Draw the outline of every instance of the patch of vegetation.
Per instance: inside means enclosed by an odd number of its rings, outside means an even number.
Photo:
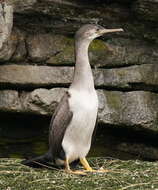
[[[20,164],[21,159],[0,159],[0,189],[15,190],[23,190],[21,189],[30,190],[77,190],[83,190],[81,189],[90,190],[92,189],[97,190],[153,190],[158,190],[158,162],[145,162],[136,160],[131,161],[111,160],[103,158],[91,158],[89,160],[94,169],[99,169],[101,166],[110,171],[106,173],[89,173],[85,176],[74,175],[65,173],[63,170],[59,170],[55,169],[54,170],[40,169],[34,169],[24,166]]]

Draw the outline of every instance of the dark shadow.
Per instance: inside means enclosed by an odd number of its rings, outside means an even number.
[[[48,134],[50,118],[51,117],[30,115],[12,114],[2,114],[1,112],[0,117],[0,157],[30,158],[44,154],[48,149]],[[158,133],[147,130],[142,129],[139,127],[133,128],[135,127],[119,126],[107,125],[99,124],[89,155],[89,157],[95,156],[96,157],[107,157],[117,158],[125,160],[132,159],[136,159],[147,160],[152,161],[157,160],[155,154],[152,154],[152,150],[156,150],[158,147]]]

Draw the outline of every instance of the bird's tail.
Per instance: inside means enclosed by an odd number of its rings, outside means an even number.
[[[49,152],[47,152],[47,153],[41,156],[34,158],[26,160],[23,160],[21,163],[24,165],[35,168],[48,167],[52,166],[50,167],[54,166],[48,162],[52,162],[53,158]]]

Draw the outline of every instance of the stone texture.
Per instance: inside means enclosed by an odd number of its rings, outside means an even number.
[[[11,34],[8,39],[7,43],[4,43],[2,49],[0,49],[0,62],[3,63],[9,61],[13,62],[17,62],[24,61],[26,57],[27,52],[25,44],[25,33],[21,31],[16,28],[14,28]]]
[[[0,51],[0,61],[3,65],[0,66],[0,112],[15,113],[17,112],[26,114],[51,115],[64,90],[62,87],[66,87],[70,84],[73,74],[73,67],[62,67],[66,65],[70,66],[74,64],[74,43],[73,39],[74,33],[81,25],[98,21],[98,23],[107,28],[113,28],[120,27],[124,28],[124,33],[109,34],[93,42],[89,50],[89,55],[92,65],[101,67],[103,68],[94,70],[95,82],[96,88],[105,90],[98,90],[99,100],[99,121],[106,126],[121,127],[123,132],[124,128],[131,129],[140,129],[146,131],[157,131],[158,117],[157,111],[158,97],[158,68],[157,64],[158,60],[158,24],[157,20],[158,16],[157,6],[158,4],[156,0],[137,0],[133,1],[125,0],[100,1],[56,0],[44,0],[39,1],[35,0],[6,0],[5,2],[14,5],[14,27],[11,35]],[[117,150],[134,154],[141,153],[144,157],[157,159],[157,151],[152,146],[149,139],[147,147],[145,141],[138,144],[123,143],[118,144]],[[53,87],[59,87],[61,88],[51,89]],[[43,87],[48,89],[37,89]],[[40,66],[42,65],[51,65],[49,66]],[[7,61],[7,65],[3,64]],[[111,91],[105,91],[107,89]]]
[[[12,31],[11,35],[8,37],[7,43],[5,43],[4,42],[3,47],[4,48],[0,49],[0,62],[4,62],[10,60],[16,49],[18,41],[18,37],[16,31]]]
[[[95,40],[90,44],[89,51],[89,56],[91,65],[94,65],[98,67],[112,67],[125,66],[139,64],[147,64],[145,63],[152,64],[156,62],[154,61],[158,61],[158,52],[157,47],[152,46],[148,43],[143,42],[138,40],[132,40],[120,38],[117,39],[113,38],[115,39],[108,40],[105,42],[101,40]],[[70,64],[74,63],[74,40],[70,38],[66,38],[62,41],[58,41],[58,46],[54,49],[58,50],[57,53],[50,57],[46,62],[53,65],[62,64],[62,65],[72,63]],[[61,47],[63,47],[62,49],[61,51]]]
[[[7,113],[13,112],[26,113],[30,114],[47,115],[51,115],[57,105],[57,104],[63,95],[65,91],[65,89],[63,88],[56,88],[54,89],[49,89],[51,90],[43,89],[37,89],[31,92],[27,92],[21,91],[23,92],[19,92],[15,90],[4,90],[0,91],[0,112],[9,112]]]
[[[154,45],[144,41],[133,39],[115,38],[113,38],[106,41],[107,50],[105,51],[104,60],[98,64],[98,66],[105,67],[115,67],[124,66],[144,64],[153,64],[158,61],[158,53],[157,46]],[[97,65],[97,60],[96,59],[96,63]]]
[[[29,113],[45,115],[51,115],[52,113],[55,109],[57,105],[57,104],[63,95],[65,91],[65,89],[61,88],[57,88],[53,89],[49,89],[51,90],[43,89],[37,89],[33,91],[28,93],[24,92],[22,94],[20,99],[22,100],[22,110],[20,111],[24,112],[22,111]]]
[[[68,65],[73,63],[73,65],[75,61],[74,54],[74,39],[62,35],[44,34],[37,34],[35,35],[31,35],[27,38],[26,43],[28,51],[28,58],[33,62],[37,62],[46,61],[47,64],[56,65]],[[111,49],[109,50],[105,43],[103,41],[99,40],[95,40],[90,46],[89,51],[90,60],[92,64],[101,64],[103,65],[109,52],[111,53]]]
[[[16,28],[17,37],[17,41],[16,48],[11,58],[11,62],[20,62],[25,61],[25,60],[27,56],[27,50],[25,40],[26,36],[25,32],[20,31],[17,29]]]
[[[51,56],[50,57],[46,62],[47,64],[52,65],[69,65],[74,64],[75,60],[74,55],[74,40],[71,38],[69,38],[65,36],[65,37],[61,35],[58,39],[57,43],[56,44],[56,51],[57,49],[56,53]]]
[[[0,65],[0,84],[1,88],[5,88],[5,86],[17,88],[17,84],[20,89],[28,88],[49,87],[54,87],[67,86],[71,83],[73,76],[73,67],[58,67],[42,66],[20,65]],[[121,68],[111,69],[102,69],[94,70],[95,86],[101,88],[110,88],[122,90],[145,90],[158,91],[158,65],[154,64],[144,64],[146,65],[133,66]]]
[[[136,126],[139,128],[145,128],[152,129],[157,131],[157,118],[158,108],[157,110],[158,104],[158,95],[155,93],[140,91],[126,92],[126,93],[115,91],[99,91],[98,95],[99,95],[100,102],[99,111],[99,117],[101,122],[105,124],[124,126]]]
[[[3,44],[7,43],[11,33],[13,24],[13,6],[8,4],[8,3],[4,1],[3,4],[1,1],[0,4],[0,35],[1,33],[0,38],[0,51],[3,47]]]
[[[53,33],[35,34],[26,35],[25,32],[19,30],[15,28],[11,35],[8,43],[4,45],[3,49],[0,52],[0,58],[1,62],[10,60],[13,62],[26,61],[39,63],[41,66],[41,62],[53,65],[70,65],[74,64],[74,39],[66,36],[60,35],[54,35]],[[132,40],[121,38],[112,38],[105,42],[102,40],[94,40],[90,45],[89,49],[89,53],[90,63],[98,67],[111,67],[126,66],[138,64],[154,64],[158,59],[158,52],[157,47],[149,43],[138,40]]]
[[[65,37],[61,44],[61,41],[58,41],[60,49],[57,46],[56,48],[58,51],[58,53],[57,53],[51,57],[50,58],[50,59],[46,61],[49,64],[54,65],[52,64],[59,65],[69,65],[73,63],[73,65],[75,61],[74,54],[74,39]],[[89,56],[91,65],[104,65],[106,58],[110,53],[111,55],[111,50],[106,44],[106,43],[100,40],[95,40],[90,44],[89,51]],[[62,50],[60,50],[61,48],[62,46]]]
[[[156,0],[137,0],[134,4],[133,6],[135,11],[139,18],[140,20],[140,18],[144,20],[155,22],[157,22],[158,16],[158,10],[157,12],[158,6],[158,1]]]
[[[62,68],[56,67],[41,66],[21,65],[4,65],[0,67],[0,84],[3,89],[5,85],[7,85],[11,87],[17,87],[17,84],[19,88],[33,88],[45,86],[50,86],[48,87],[55,86],[65,85],[69,84],[72,79],[73,71],[73,69],[68,67],[60,67]]]
[[[110,91],[98,90],[99,104],[99,122],[100,122],[106,125],[123,126],[127,126],[141,128],[147,128],[153,130],[158,131],[157,125],[158,103],[158,94],[153,93],[149,92],[138,91],[134,92],[126,92],[126,93],[115,91]],[[21,92],[19,95],[17,91],[11,90],[5,90],[0,93],[1,97],[0,106],[0,111],[10,112],[14,111],[24,113],[46,115],[51,115],[64,92],[66,90],[62,88],[49,89],[51,90],[43,89],[37,89],[31,92]]]
[[[22,106],[21,108],[21,103],[19,99],[19,93],[17,91],[13,90],[2,90],[4,91],[0,91],[0,112],[21,112]]]
[[[135,89],[138,90],[144,89],[142,90],[148,90],[157,91],[158,87],[157,85],[158,83],[158,74],[157,76],[158,70],[158,65],[154,64],[147,64],[143,65],[135,66],[125,67],[113,69],[96,70],[95,75],[95,83],[97,86],[104,87],[111,87],[116,89],[135,90]]]
[[[28,55],[30,60],[34,62],[38,62],[45,61],[53,55],[55,55],[62,51],[65,45],[64,46],[64,41],[65,37],[60,35],[42,34],[38,34],[36,35],[31,35],[27,38],[26,42],[28,50]]]
[[[150,146],[150,145],[148,146],[142,143],[131,143],[123,142],[119,144],[118,144],[116,149],[119,151],[121,151],[125,153],[129,153],[142,158],[144,159],[151,160],[158,160],[158,151],[157,147]]]
[[[23,92],[19,92],[15,90],[4,90],[0,91],[0,112],[8,112],[8,113],[12,112],[16,112],[32,114],[45,115],[51,115],[60,99],[64,93],[65,89],[61,88],[56,88],[54,89],[49,89],[51,90],[43,89],[37,89],[31,92],[27,92],[21,91]]]
[[[74,34],[77,28],[84,24],[89,23],[95,23],[97,22],[102,25],[111,28],[118,26],[124,28],[126,32],[123,34],[114,34],[114,36],[121,36],[132,39],[151,40],[158,43],[157,32],[157,7],[153,4],[157,4],[154,0],[150,1],[151,0],[130,1],[130,3],[123,3],[126,1],[73,1],[69,0],[65,1],[51,0],[40,1],[34,0],[27,0],[23,1],[17,0],[10,0],[14,7],[15,17],[14,15],[15,25],[22,29],[31,33],[37,32],[45,30],[48,31],[52,31],[58,34]],[[142,22],[141,18],[147,9],[146,18],[149,18],[149,22]],[[142,12],[141,7],[145,7]],[[145,5],[147,1],[147,6]]]
[[[26,38],[26,35],[21,31],[15,29],[15,31],[12,35],[13,37],[9,40],[13,40],[9,43],[16,45],[7,48],[9,56],[3,55],[0,61],[8,60],[11,56],[13,54],[11,61],[22,61],[26,58],[32,62],[45,62],[52,65],[65,65],[74,64],[74,41],[72,38],[61,35],[55,35],[51,33],[38,34],[34,34],[30,35]],[[112,67],[125,66],[139,64],[152,64],[158,61],[158,52],[157,47],[149,43],[138,40],[132,40],[121,38],[112,38],[105,42],[101,40],[94,40],[91,44],[89,48],[89,55],[91,64],[100,67]],[[28,53],[27,58],[26,55],[26,50]],[[27,44],[25,46],[25,39]],[[11,52],[9,55],[9,50]]]

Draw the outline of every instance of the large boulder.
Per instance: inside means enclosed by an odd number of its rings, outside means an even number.
[[[158,131],[157,121],[158,107],[158,100],[157,102],[158,95],[154,93],[141,91],[124,92],[112,91],[106,91],[100,90],[98,93],[100,105],[99,108],[99,114],[100,122],[111,125],[135,127],[139,129],[144,128],[153,130]]]
[[[146,64],[154,64],[158,59],[158,52],[157,47],[152,45],[152,46],[148,43],[143,42],[139,40],[132,40],[121,38],[113,38],[105,42],[101,40],[95,40],[90,44],[89,51],[89,57],[91,65],[95,65],[97,67],[105,67],[110,68],[123,66]],[[56,51],[50,58],[46,60],[47,63],[53,65],[69,65],[73,63],[74,65],[74,40],[71,38],[65,37],[65,38],[61,35],[58,39],[56,45],[52,45]],[[38,43],[38,49],[40,48],[39,41]],[[44,44],[47,42],[43,43]],[[49,48],[51,47],[50,45]]]
[[[16,29],[15,27],[8,41],[0,52],[0,61],[3,62],[9,61],[14,62],[18,62],[22,61],[35,63],[41,65],[41,64],[56,65],[70,65],[74,64],[75,60],[74,55],[74,38],[62,35],[56,35],[50,32],[48,33],[38,33],[26,35],[26,33],[21,30]],[[156,45],[152,45],[148,42],[141,41],[136,39],[134,40],[122,38],[121,37],[117,38],[112,37],[105,41],[101,40],[95,40],[90,44],[89,51],[90,64],[99,67],[103,67],[112,68],[116,67],[133,65],[148,64],[154,64],[158,59],[158,51]]]
[[[158,85],[157,87],[158,81],[158,74],[157,76],[158,69],[158,65],[154,64],[143,64],[145,65],[134,66],[118,68],[110,69],[103,69],[97,70],[94,72],[95,78],[95,84],[100,87],[113,89],[120,90],[146,90],[157,91],[158,89]]]
[[[157,32],[157,2],[154,0],[150,0],[122,1],[118,0],[114,1],[76,1],[66,0],[68,1],[48,0],[43,1],[31,0],[33,1],[27,0],[23,1],[19,0],[10,0],[14,7],[14,15],[15,25],[22,29],[26,30],[32,33],[45,30],[50,31],[59,34],[73,34],[81,25],[89,23],[94,23],[98,22],[102,25],[111,28],[118,26],[124,28],[126,32],[123,36],[126,38],[135,39],[143,39],[152,40],[158,43]],[[144,21],[150,21],[148,22],[142,22],[142,17]]]
[[[13,112],[13,113],[17,112],[21,112],[22,109],[20,100],[19,99],[19,95],[18,91],[12,90],[4,90],[0,91],[0,111],[3,112],[11,112],[9,113]]]
[[[27,38],[26,42],[28,50],[28,58],[33,62],[40,62],[48,60],[51,56],[54,56],[64,49],[64,40],[66,37],[59,35],[42,34],[39,34],[35,35],[31,35]]]
[[[46,34],[41,34],[29,35],[27,39],[26,38],[26,43],[28,51],[28,59],[33,62],[41,62],[45,61],[47,64],[52,65],[70,65],[74,64],[75,60],[74,53],[74,39],[61,35],[54,35],[50,33]],[[94,40],[91,44],[89,48],[89,54],[91,63],[94,64],[104,66],[106,61],[106,57],[112,55],[111,50],[106,44],[106,43],[100,40]]]
[[[31,88],[30,89],[42,87],[58,87],[63,86],[61,87],[67,86],[71,83],[73,76],[73,67],[52,67],[48,66],[16,65],[0,65],[0,85],[4,88],[9,87],[16,88],[18,84],[19,89]],[[154,64],[145,64],[143,65],[126,67],[111,69],[102,69],[94,70],[94,75],[95,83],[96,87],[103,88],[107,88],[115,90],[145,90],[158,91],[158,74],[157,76],[158,69],[158,65]]]
[[[23,92],[20,99],[22,105],[22,109],[21,111],[23,112],[41,115],[52,115],[56,107],[58,102],[59,102],[65,91],[65,89],[63,88],[57,88],[53,89],[49,89],[51,90],[43,89],[37,89],[31,92],[25,93],[27,92]]]
[[[7,87],[5,86],[12,87],[16,87],[24,89],[25,88],[35,88],[45,86],[45,87],[57,86],[69,84],[72,78],[73,72],[72,68],[66,67],[60,67],[62,68],[56,67],[41,66],[21,65],[4,65],[0,66],[0,83],[3,88]]]
[[[25,44],[25,33],[15,28],[14,28],[11,34],[8,38],[8,41],[5,43],[4,44],[2,49],[0,49],[0,64],[4,63],[5,62],[11,61],[12,62],[17,62],[24,61],[26,57],[27,52]]]
[[[0,62],[2,62],[10,60],[14,53],[16,49],[18,41],[18,36],[16,31],[13,31],[9,37],[8,38],[7,43],[6,41],[3,45],[3,48],[0,49]]]
[[[158,95],[154,93],[141,91],[126,92],[110,91],[98,90],[99,104],[99,120],[102,124],[118,126],[127,126],[141,128],[145,128],[153,130],[158,131],[157,123],[158,105]],[[11,111],[17,112],[42,115],[51,115],[53,112],[57,104],[63,95],[66,89],[60,88],[54,88],[49,90],[45,89],[37,89],[31,92],[21,92],[20,95],[17,91],[13,90],[7,90],[1,91],[0,111],[9,112],[13,112]]]

